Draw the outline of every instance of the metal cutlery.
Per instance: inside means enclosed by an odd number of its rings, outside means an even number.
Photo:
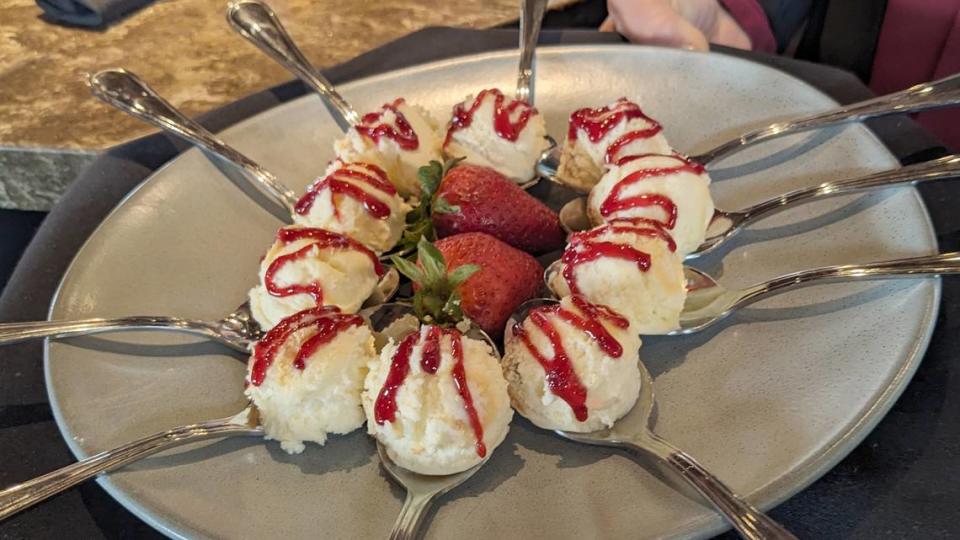
[[[392,479],[407,490],[404,504],[390,536],[390,540],[411,540],[417,538],[427,512],[433,503],[441,496],[467,480],[488,460],[489,456],[473,467],[465,471],[449,475],[423,475],[404,469],[391,460],[385,447],[378,440],[377,447],[382,467]],[[419,321],[412,323],[416,318],[412,305],[407,303],[393,302],[362,313],[375,331],[379,333],[378,344],[386,341],[386,336],[398,341],[410,332],[419,331]],[[500,358],[499,349],[490,337],[478,327],[472,325],[463,335],[486,342],[496,357]]]
[[[888,115],[914,113],[926,110],[960,105],[960,73],[935,81],[919,84],[901,91],[803,117],[777,122],[750,131],[705,152],[687,157],[692,161],[707,166],[751,146],[788,135],[832,126],[850,122],[857,122]],[[554,142],[554,146],[543,153],[537,167],[540,176],[559,184],[566,185],[558,176],[561,148]]]
[[[96,318],[68,321],[47,321],[0,323],[0,345],[4,345],[45,338],[65,338],[111,332],[135,330],[159,330],[174,331],[199,335],[220,343],[240,352],[249,352],[253,344],[263,335],[264,331],[252,316],[249,303],[245,302],[223,319],[210,321],[167,316],[135,316],[115,318]],[[399,287],[399,275],[395,268],[389,267],[365,305],[376,306],[386,302],[395,295]]]
[[[19,512],[100,474],[112,471],[167,449],[207,439],[263,435],[256,408],[249,404],[245,409],[230,417],[186,425],[157,433],[126,444],[111,450],[104,451],[52,472],[31,480],[8,487],[0,492],[0,520],[4,520]]]
[[[185,115],[173,106],[136,75],[124,69],[117,68],[100,71],[89,76],[88,83],[94,96],[106,103],[175,136],[179,137],[240,168],[248,180],[293,216],[298,198],[295,192],[279,181],[277,177],[196,122]]]
[[[638,362],[641,378],[640,395],[632,410],[608,429],[586,433],[579,433],[556,430],[557,434],[570,440],[592,445],[612,447],[649,455],[669,466],[672,470],[689,483],[723,515],[743,537],[750,539],[791,539],[796,538],[779,524],[738,495],[689,455],[662,439],[653,432],[655,399],[652,376],[643,364]],[[504,332],[506,340],[516,339],[510,329],[523,322],[530,310],[545,305],[556,304],[558,300],[546,299],[535,299],[522,304],[509,318]]]
[[[788,192],[737,211],[715,210],[707,228],[705,241],[694,251],[686,256],[687,260],[698,257],[717,248],[749,225],[775,214],[802,204],[826,198],[853,193],[899,186],[908,186],[930,181],[960,177],[960,155],[950,155],[934,160],[860,177],[829,182]],[[587,209],[587,197],[579,197],[566,203],[559,212],[561,224],[567,232],[575,232],[595,226]]]
[[[227,21],[235,31],[268,55],[317,92],[325,106],[329,111],[340,129],[345,132],[351,127],[361,122],[361,117],[323,74],[312,65],[290,36],[270,6],[258,0],[240,0],[229,3],[226,12]]]
[[[684,266],[687,294],[683,310],[680,315],[679,327],[665,335],[681,335],[699,332],[720,321],[737,309],[786,291],[811,285],[845,281],[864,281],[897,278],[920,277],[943,274],[960,274],[960,251],[940,254],[859,264],[829,266],[801,271],[774,278],[743,289],[727,289],[711,276],[700,270]],[[549,265],[545,271],[544,280],[549,289],[554,277],[562,269],[562,263],[558,260]]]

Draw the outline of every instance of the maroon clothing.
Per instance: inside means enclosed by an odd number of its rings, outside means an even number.
[[[869,86],[879,95],[897,91],[919,83],[936,79],[960,72],[960,0],[888,0],[873,60]],[[754,50],[772,52],[777,46],[769,17],[759,0],[719,0],[751,38]],[[952,148],[960,150],[960,110],[947,109],[923,113],[917,116],[918,121]]]

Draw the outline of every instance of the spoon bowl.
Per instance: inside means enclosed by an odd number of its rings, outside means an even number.
[[[830,266],[791,273],[741,289],[728,289],[706,272],[687,266],[683,266],[687,293],[683,309],[679,316],[679,326],[665,335],[681,335],[699,332],[722,320],[735,310],[771,296],[793,289],[821,283],[913,277],[960,273],[960,252],[950,252],[941,254],[860,264]],[[561,296],[550,286],[562,268],[562,260],[556,260],[543,271],[546,288],[557,297]]]

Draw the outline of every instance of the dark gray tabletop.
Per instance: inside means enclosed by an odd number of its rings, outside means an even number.
[[[915,377],[891,412],[854,452],[820,480],[771,512],[800,538],[951,538],[960,536],[960,521],[956,520],[960,498],[960,370],[953,364],[960,348],[960,280],[946,278],[943,284],[943,304],[931,345]],[[159,133],[110,150],[76,181],[34,234],[43,214],[0,210],[0,285],[29,238],[33,238],[0,296],[0,321],[43,320],[57,283],[80,245],[120,199],[150,173],[185,148]],[[0,486],[35,477],[74,461],[52,420],[43,381],[41,345],[30,344],[0,348]],[[0,538],[151,538],[160,536],[112,500],[96,483],[88,483],[0,524]],[[517,40],[514,30],[475,31],[437,28],[418,32],[327,71],[329,78],[336,82],[451,56],[514,47]],[[783,58],[720,49],[726,52],[779,68],[823,90],[841,103],[857,102],[871,94],[854,76],[838,70]],[[930,159],[946,153],[938,142],[906,118],[885,118],[869,125],[904,164]],[[947,183],[921,186],[922,195],[931,213],[942,252],[960,249],[959,189]],[[261,93],[206,115],[203,123],[215,131],[306,92],[296,81]],[[617,42],[617,36],[586,31],[545,31],[542,43]]]

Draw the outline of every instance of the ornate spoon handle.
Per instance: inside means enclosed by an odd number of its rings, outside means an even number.
[[[923,182],[960,177],[960,155],[950,155],[938,159],[861,177],[823,183],[819,185],[790,192],[752,206],[738,213],[743,214],[744,222],[740,225],[757,220],[795,205],[819,199],[868,190],[899,185],[912,185]]]
[[[278,179],[255,162],[231,147],[196,122],[187,117],[162,98],[148,85],[134,74],[123,69],[109,69],[91,75],[88,82],[93,94],[101,100],[133,116],[204,149],[239,167],[268,195],[284,208],[292,215],[297,201],[296,194],[281,183]]]
[[[236,417],[183,426],[151,435],[124,445],[115,449],[103,452],[29,481],[11,486],[0,492],[0,520],[5,519],[33,505],[102,473],[113,470],[166,449],[205,439],[240,436],[262,435],[262,431],[242,422],[240,418],[248,409]]]
[[[543,18],[546,10],[547,0],[522,0],[521,5],[520,32],[520,59],[518,67],[518,75],[515,96],[517,100],[524,101],[532,104],[534,99],[534,76],[533,67],[535,51],[539,36]]]
[[[942,274],[960,274],[960,252],[950,252],[934,255],[860,264],[831,266],[797,272],[785,275],[751,287],[738,291],[738,298],[732,303],[730,310],[748,305],[766,297],[791,289],[815,284],[844,281],[873,280],[887,278],[917,277]]]
[[[68,321],[44,321],[4,323],[0,324],[0,345],[10,344],[49,337],[59,338],[135,329],[159,329],[174,330],[198,334],[214,339],[220,338],[215,326],[206,322],[173,317],[151,316],[136,316],[115,319],[97,318]]]
[[[325,77],[311,64],[289,35],[279,19],[268,5],[258,0],[240,0],[228,4],[226,16],[231,26],[246,39],[263,51],[316,91],[340,128],[345,132],[352,126],[360,123],[360,116]]]
[[[654,456],[669,466],[693,487],[719,511],[743,537],[751,540],[770,539],[795,539],[797,538],[777,522],[736,494],[720,480],[708,471],[693,458],[653,433],[632,443],[621,443]]]
[[[691,159],[705,165],[721,158],[729,156],[749,146],[786,135],[820,128],[847,122],[860,121],[885,115],[917,112],[930,109],[960,104],[960,73],[933,82],[923,83],[901,91],[841,107],[832,110],[802,118],[775,123],[765,127],[751,131]]]

